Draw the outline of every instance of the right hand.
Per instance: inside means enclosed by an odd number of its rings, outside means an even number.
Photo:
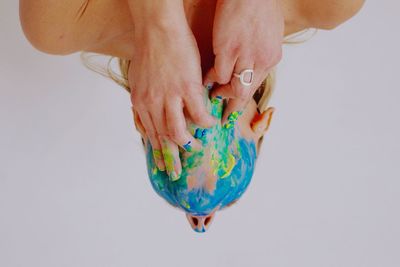
[[[135,35],[135,39],[133,56],[128,73],[128,79],[131,89],[131,99],[134,111],[138,113],[154,152],[154,156],[157,167],[161,170],[165,169],[172,180],[179,179],[181,171],[178,145],[185,149],[189,148],[186,144],[190,143],[192,149],[197,150],[201,148],[201,143],[190,134],[187,129],[183,108],[185,108],[192,122],[204,128],[208,128],[216,124],[216,119],[207,111],[205,103],[206,96],[202,82],[202,78],[200,56],[195,38],[188,26],[183,26],[179,30],[171,31],[149,25],[146,29]]]

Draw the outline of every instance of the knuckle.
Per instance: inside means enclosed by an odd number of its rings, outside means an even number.
[[[161,140],[165,138],[168,138],[166,139],[170,138],[170,132],[166,129],[163,127],[162,129],[158,129],[156,133],[157,136],[159,140]]]
[[[177,141],[175,142],[182,143],[180,142],[184,139],[183,134],[181,130],[175,127],[172,129],[171,130],[169,134],[172,140]]]
[[[135,103],[133,106],[135,111],[139,113],[140,115],[140,113],[145,111],[146,110],[147,110],[145,105],[141,102],[137,102],[139,103]]]
[[[143,105],[157,105],[157,102],[158,104],[160,98],[160,94],[158,94],[153,90],[148,89],[140,96],[140,100],[145,104]]]
[[[218,69],[216,69],[216,77],[217,83],[222,84],[226,84],[230,81],[230,77],[228,73],[224,68],[225,67],[221,67]]]
[[[203,88],[204,87],[200,86],[199,85],[192,82],[186,81],[185,83],[184,81],[183,87],[187,93],[192,94],[196,97],[201,95],[201,91]],[[174,95],[177,97],[178,97],[178,94]]]
[[[156,102],[155,99],[155,97],[153,95],[146,92],[147,93],[139,94],[133,94],[131,95],[131,99],[132,105],[136,106],[136,110],[148,110],[148,107],[154,103]]]
[[[238,42],[233,42],[228,45],[227,54],[230,57],[234,57],[238,55],[239,55],[240,51],[242,47],[240,43]]]
[[[157,140],[157,136],[155,132],[156,131],[151,130],[147,131],[146,129],[146,134],[153,144],[154,146],[154,142],[155,144]]]
[[[150,107],[156,105],[157,101],[154,96],[150,96],[144,95],[146,96],[143,96],[142,100],[141,98],[142,102],[146,105],[144,106]]]
[[[200,112],[195,112],[197,113],[192,114],[192,119],[197,122],[201,121],[202,120],[202,116],[201,116]]]
[[[266,52],[262,52],[264,53],[260,53],[260,54],[257,58],[258,63],[264,67],[268,67],[271,63],[272,59],[271,61],[272,57],[271,54]]]

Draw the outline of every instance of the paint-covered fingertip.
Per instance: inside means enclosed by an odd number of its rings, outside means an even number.
[[[211,103],[215,105],[221,103],[222,99],[222,97],[218,95],[216,96],[211,98]]]
[[[165,166],[163,164],[156,161],[156,165],[159,171],[165,171]]]
[[[214,82],[211,82],[207,81],[204,83],[204,87],[208,90],[211,90],[213,88],[214,84]]]
[[[193,140],[192,144],[191,151],[187,151],[190,152],[197,152],[201,150],[202,150],[203,147],[201,142],[200,141],[195,139],[196,140]]]
[[[157,167],[160,171],[165,171],[165,165],[163,160],[161,151],[158,149],[154,149],[153,151],[153,155],[154,161]]]
[[[191,152],[193,149],[193,144],[191,140],[190,139],[187,143],[183,144],[183,145],[182,147],[186,150],[184,151]]]
[[[178,174],[174,171],[171,171],[169,174],[170,179],[171,181],[175,181],[179,180],[180,176],[180,174]]]

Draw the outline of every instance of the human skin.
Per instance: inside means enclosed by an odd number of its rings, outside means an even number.
[[[165,171],[160,171],[155,164],[152,155],[152,147],[141,122],[135,112],[135,124],[142,137],[145,150],[148,173],[151,183],[155,191],[170,204],[184,211],[191,226],[196,232],[205,232],[209,227],[217,211],[229,206],[240,198],[249,185],[254,172],[258,150],[258,142],[268,129],[275,109],[270,107],[260,114],[257,110],[257,103],[252,99],[240,118],[237,116],[231,119],[231,127],[223,127],[220,120],[225,103],[220,98],[212,98],[211,101],[205,101],[205,105],[212,115],[218,117],[218,124],[208,129],[200,128],[187,119],[188,129],[202,144],[202,150],[189,152],[181,150],[179,154],[182,162],[182,174],[180,179],[176,181],[170,181]]]
[[[187,130],[183,109],[187,110],[187,115],[197,124],[203,127],[208,128],[216,123],[216,119],[207,112],[203,102],[202,77],[200,63],[200,57],[195,38],[187,23],[182,0],[128,0],[133,20],[135,26],[133,48],[135,61],[135,65],[130,66],[128,72],[128,79],[131,90],[131,98],[133,107],[140,117],[154,150],[157,164],[160,169],[166,169],[172,180],[179,179],[181,169],[178,152],[178,145],[183,148],[194,149],[199,149],[201,145]],[[172,159],[176,164],[171,165],[165,159]]]
[[[82,0],[63,1],[38,0],[38,1],[20,0],[21,24],[28,39],[37,49],[51,54],[69,54],[80,50],[97,52],[134,60],[129,73],[133,74],[132,69],[141,69],[133,67],[144,65],[150,61],[138,55],[146,54],[140,49],[135,49],[135,44],[138,44],[141,39],[135,38],[135,32],[140,32],[139,29],[144,28],[139,25],[155,25],[154,27],[168,32],[169,29],[162,26],[166,23],[140,23],[143,16],[132,16],[132,5],[130,3],[150,3],[151,1],[138,1],[138,0],[122,1],[103,0],[103,1],[82,1]],[[182,47],[184,43],[192,43],[186,53],[180,53],[178,48],[175,54],[172,51],[163,53],[167,47],[175,47],[172,42],[170,46],[162,45],[167,42],[161,42],[161,47],[152,50],[158,50],[162,55],[173,55],[167,62],[170,62],[169,67],[164,68],[164,71],[172,71],[172,74],[152,76],[137,72],[136,79],[130,74],[130,82],[133,84],[134,80],[140,80],[137,77],[160,83],[146,91],[144,86],[135,87],[138,90],[132,90],[133,107],[143,108],[149,106],[158,107],[158,119],[164,114],[159,108],[166,104],[170,114],[179,114],[179,117],[172,115],[168,117],[163,117],[163,123],[155,123],[163,129],[156,131],[150,127],[146,128],[156,148],[160,149],[161,143],[157,141],[156,133],[162,133],[166,140],[164,143],[174,155],[177,163],[177,146],[171,140],[177,141],[181,145],[190,140],[195,148],[199,145],[184,129],[182,110],[184,104],[189,116],[199,124],[206,127],[214,123],[199,102],[201,88],[190,91],[189,88],[199,88],[199,84],[196,86],[182,86],[182,84],[194,84],[189,81],[194,75],[198,80],[201,73],[206,73],[214,64],[214,54],[212,42],[212,26],[214,21],[216,0],[191,0],[182,2],[187,23],[181,19],[168,24],[188,25],[183,27],[192,31],[187,31],[186,37],[174,40],[177,47]],[[362,4],[362,0],[344,1],[344,0],[311,1],[280,1],[284,17],[284,33],[286,35],[309,27],[330,29],[335,27],[356,13]],[[185,74],[174,82],[174,87],[160,78],[166,76],[169,83],[174,73]],[[143,40],[151,40],[136,46],[136,48],[160,44],[160,42],[151,42],[156,37],[142,38]],[[244,104],[244,101],[232,101],[233,105],[228,105],[230,112]],[[163,98],[163,104],[159,97],[165,95],[154,90],[164,86],[164,91],[168,90],[168,98]],[[200,57],[195,55],[194,38],[198,47]],[[150,123],[149,112],[143,117],[148,126]],[[180,173],[180,165],[178,163],[174,171],[175,175]],[[226,95],[229,86],[219,92]],[[162,160],[158,161],[159,167],[165,167]],[[187,101],[179,101],[183,94]],[[141,31],[149,33],[157,32],[156,30]],[[165,40],[169,39],[170,33],[164,35]],[[156,40],[164,40],[158,34]],[[166,64],[154,62],[155,66]],[[178,3],[179,1],[168,1],[168,3]],[[182,40],[182,45],[178,45],[178,40]],[[178,66],[178,71],[170,66]],[[142,10],[138,5],[139,15]],[[191,63],[191,68],[184,67]],[[227,49],[227,54],[233,54]],[[253,93],[256,87],[250,90]],[[176,27],[171,29],[176,32]],[[261,74],[258,80],[261,81]]]
[[[213,42],[213,51],[215,56],[214,65],[208,72],[205,77],[203,83],[216,82],[221,85],[212,92],[213,96],[221,96],[229,99],[222,118],[222,124],[225,124],[228,116],[233,112],[243,110],[248,102],[252,97],[254,93],[271,70],[280,60],[282,56],[282,46],[284,31],[284,19],[280,0],[251,0],[247,1],[237,0],[217,0],[216,10],[214,19],[212,44]],[[233,72],[238,74],[246,69],[252,69],[254,73],[245,75],[243,80],[247,81],[251,78],[253,84],[246,86],[241,84],[237,77],[232,77]]]
[[[179,179],[181,166],[170,169],[164,158],[170,158],[165,151],[170,151],[175,162],[179,162],[177,145],[184,148],[199,147],[199,142],[191,136],[186,126],[183,110],[185,108],[189,117],[200,126],[207,128],[217,123],[206,111],[202,101],[202,78],[199,55],[195,38],[186,21],[182,0],[146,0],[128,0],[135,28],[134,35],[134,57],[137,65],[128,69],[128,78],[131,89],[131,100],[144,125],[155,153],[156,162],[160,169],[166,169],[172,179]],[[230,113],[242,110],[268,73],[268,70],[280,60],[283,35],[283,17],[279,0],[217,0],[214,18],[212,43],[215,56],[215,65],[209,73],[215,74],[216,79],[203,82],[206,86],[209,82],[228,83],[236,60],[236,73],[246,68],[254,68],[255,80],[251,87],[240,86],[236,77],[231,84],[235,87],[222,87],[226,90],[218,90],[218,95],[232,97],[227,106],[222,121],[224,125]],[[176,64],[167,64],[173,60]]]
[[[132,45],[134,39],[132,35],[135,27],[128,8],[128,4],[124,1],[113,1],[109,0],[90,2],[88,6],[82,5],[82,1],[72,0],[67,2],[39,0],[35,1],[21,0],[20,10],[21,22],[25,35],[34,47],[46,53],[64,55],[80,51],[90,51],[132,60],[134,67],[135,61],[133,56]],[[332,29],[354,15],[361,6],[363,1],[282,1],[282,9],[285,19],[284,35],[287,35],[308,28]],[[206,73],[213,65],[214,57],[212,43],[212,25],[214,17],[215,5],[212,1],[185,1],[184,10],[189,25],[196,39],[200,55],[202,73]],[[256,111],[256,105],[252,99],[237,123],[245,137],[258,140],[260,136],[268,127],[273,109],[267,109],[264,114],[258,115]],[[206,216],[198,219],[205,223]],[[147,137],[142,127],[142,136]],[[140,120],[135,115],[136,121]]]
[[[135,28],[127,0],[116,1],[112,0],[90,1],[84,0],[53,1],[49,0],[20,0],[20,20],[23,31],[29,42],[38,50],[48,54],[61,55],[68,55],[80,51],[88,51],[100,53],[126,59],[133,59],[134,52],[132,46],[134,39],[133,33]],[[333,29],[355,15],[363,5],[364,0],[322,0],[318,1],[312,0],[281,0],[284,19],[284,36],[309,28],[315,28],[329,30]],[[213,65],[214,56],[212,45],[212,27],[215,9],[215,0],[185,0],[184,9],[187,21],[196,39],[200,53],[202,73],[206,74]]]

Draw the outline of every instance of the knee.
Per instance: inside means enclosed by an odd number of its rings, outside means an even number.
[[[44,5],[36,4],[31,1],[25,0],[20,0],[19,12],[19,16],[22,29],[25,36],[31,45],[38,50],[45,53],[57,55],[67,55],[76,52],[71,45],[71,38],[68,32],[68,25],[61,19],[56,20],[51,18],[57,17],[53,14],[50,14]]]

